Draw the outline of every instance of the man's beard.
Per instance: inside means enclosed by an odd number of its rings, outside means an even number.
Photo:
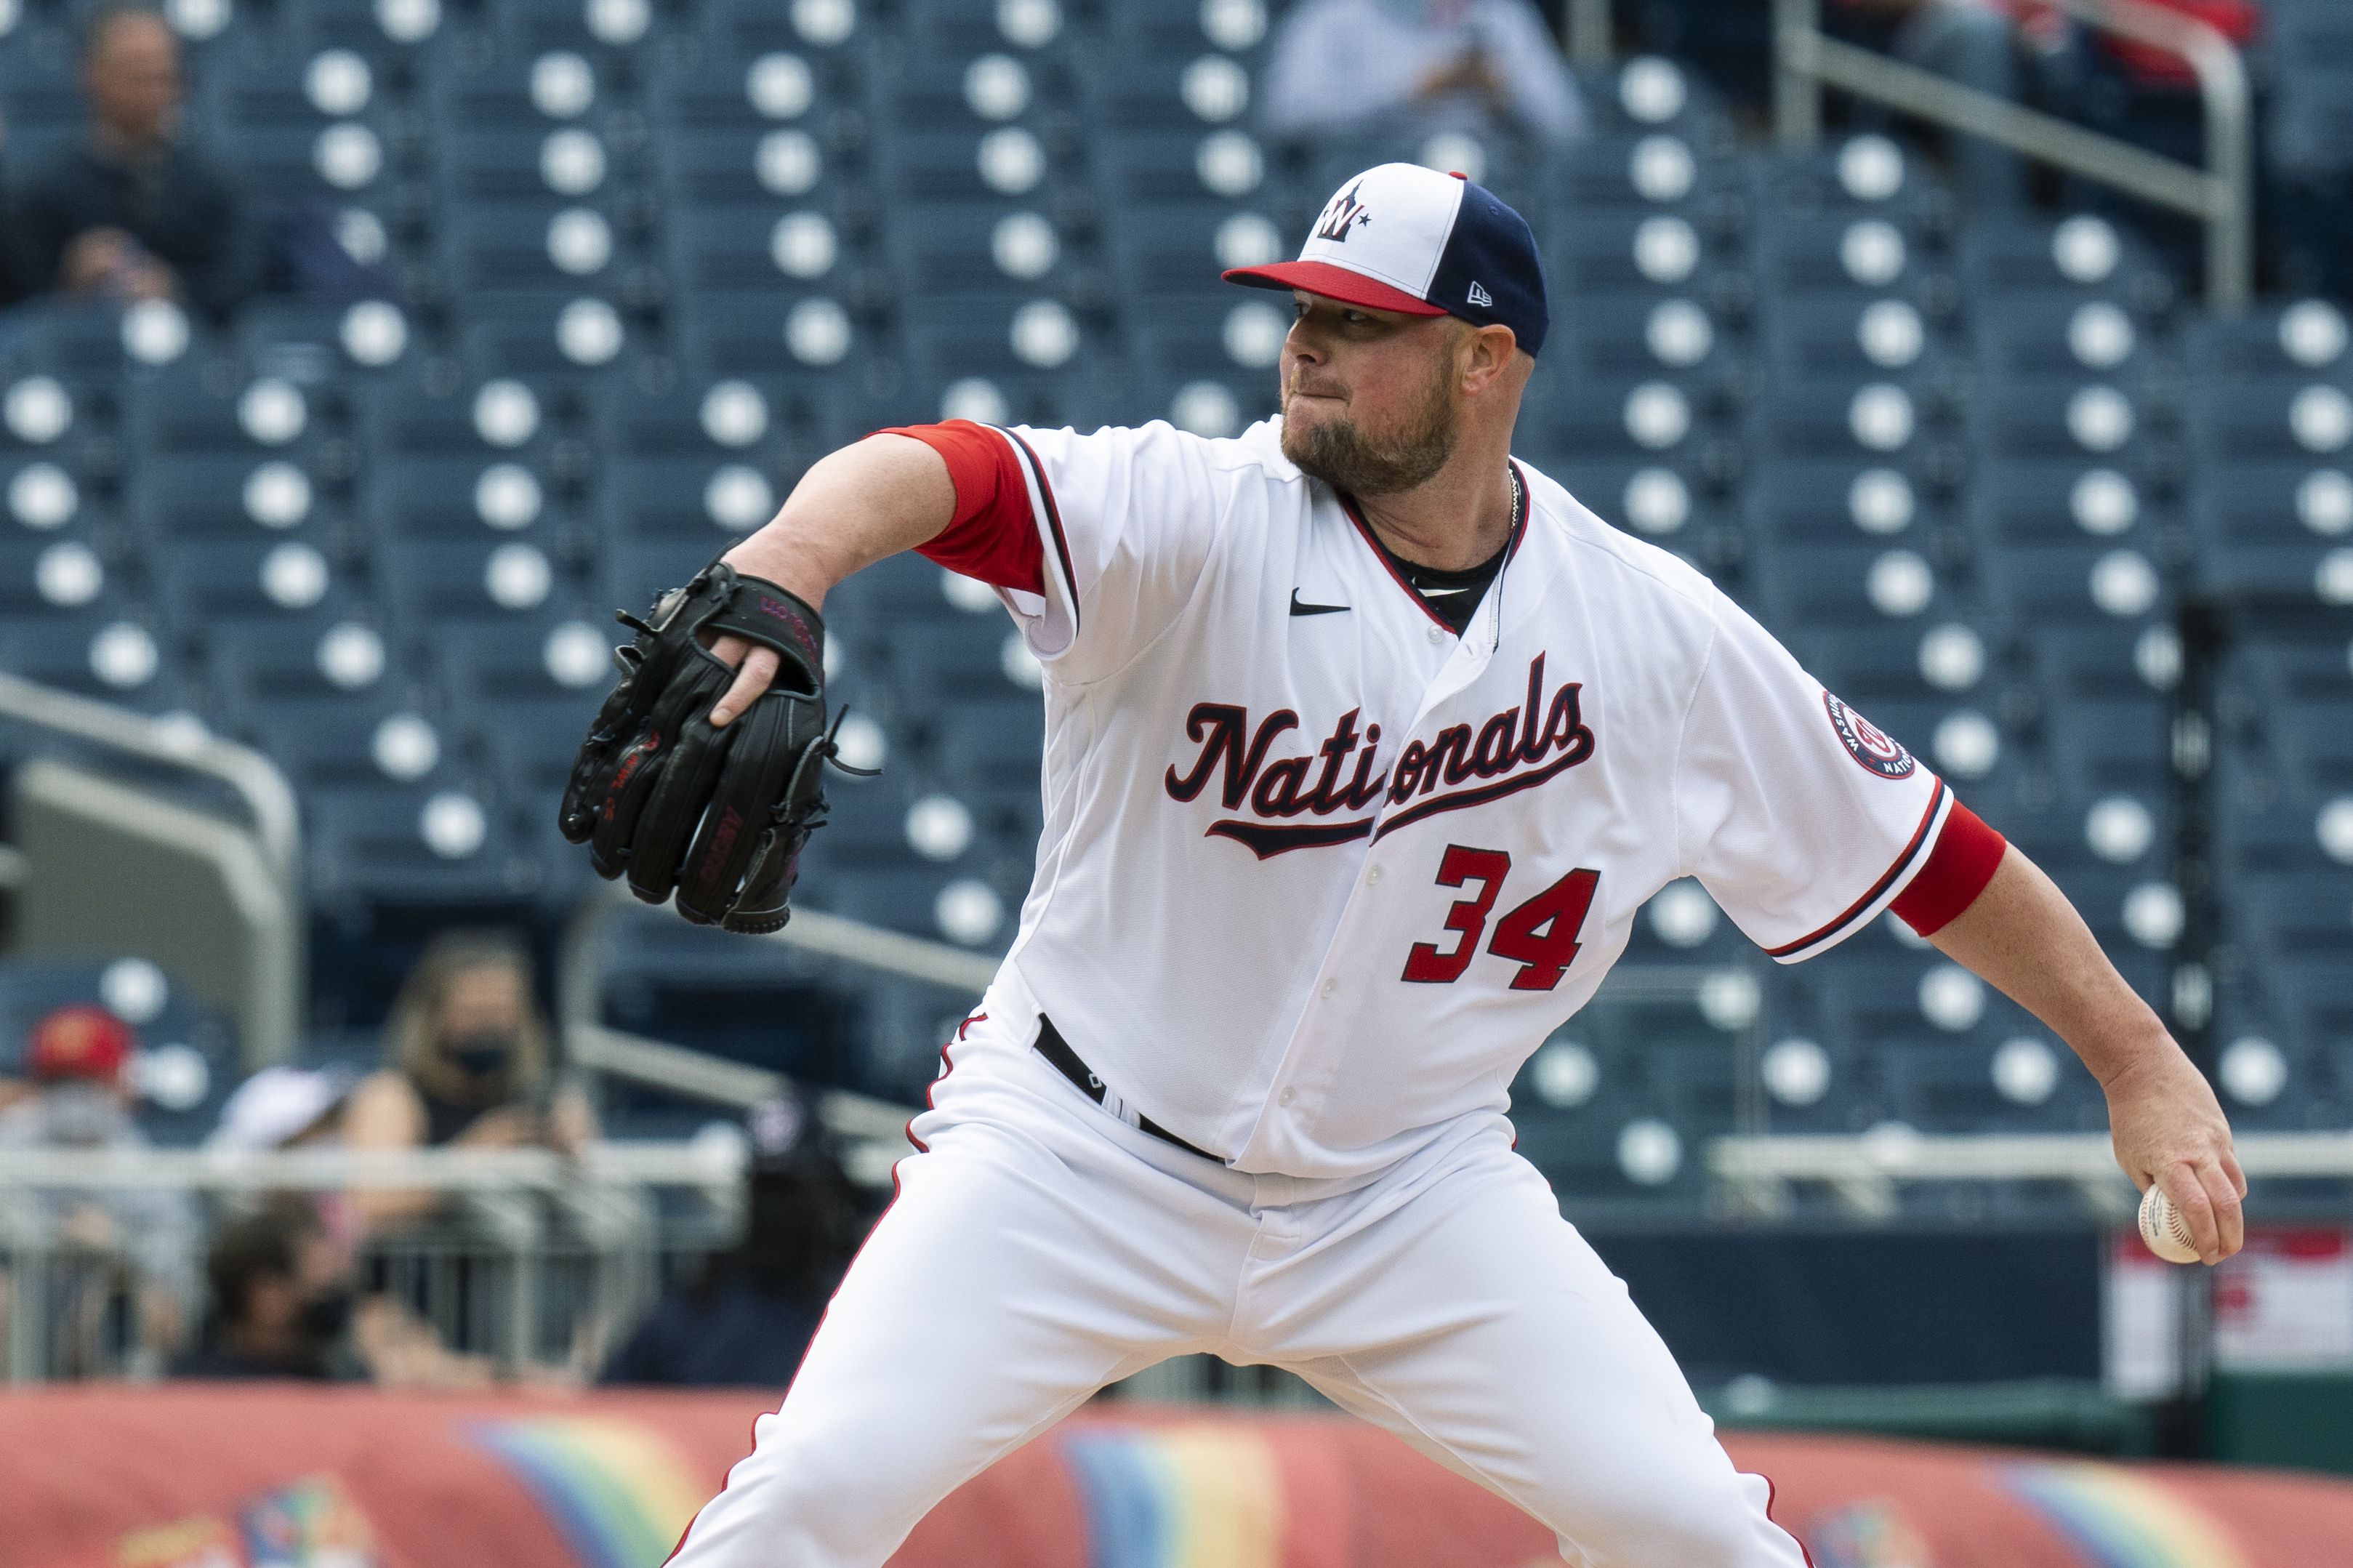
[[[1450,458],[1456,438],[1455,407],[1449,394],[1452,365],[1442,357],[1419,417],[1393,437],[1373,437],[1346,416],[1324,418],[1309,426],[1284,420],[1281,439],[1282,454],[1304,473],[1351,497],[1381,496],[1413,489],[1433,477]]]

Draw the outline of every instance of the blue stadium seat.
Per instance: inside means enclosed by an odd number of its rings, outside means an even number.
[[[461,787],[442,788],[319,790],[310,795],[310,876],[330,908],[353,900],[372,905],[510,906],[537,894],[547,876],[541,858],[516,852],[516,833],[507,814],[478,792]]]
[[[12,387],[26,378],[17,372],[46,372],[73,401],[75,393],[94,390],[88,384],[118,376],[124,363],[121,309],[110,303],[36,297],[15,309],[0,328],[0,381]],[[0,420],[0,447],[39,445],[50,437],[36,437],[16,430],[19,419]]]
[[[280,377],[301,386],[333,382],[355,382],[404,366],[421,353],[424,329],[397,306],[381,298],[331,302],[264,296],[242,306],[234,327],[237,355],[259,375]]]
[[[561,546],[546,532],[520,531],[507,538],[385,540],[378,545],[377,568],[385,604],[400,626],[419,634],[450,621],[536,619],[572,596],[575,588],[558,558]]]
[[[438,5],[416,3],[384,5],[375,0],[307,0],[301,7],[280,18],[281,31],[310,49],[339,48],[353,51],[370,63],[379,84],[402,96],[412,90],[422,53],[442,32],[443,13]]]
[[[38,167],[81,132],[87,114],[76,64],[76,41],[61,20],[27,6],[29,12],[0,47],[0,106],[5,106],[9,119],[9,159],[19,171]]]
[[[519,293],[485,298],[466,311],[459,335],[459,357],[470,376],[482,380],[516,377],[543,387],[575,387],[608,368],[626,373],[628,359],[647,349],[643,322],[600,294],[559,290],[546,294]]]
[[[786,202],[839,219],[855,214],[861,232],[874,221],[870,205],[859,191],[854,163],[833,139],[797,126],[779,126],[756,119],[714,126],[691,123],[660,132],[653,149],[656,168],[670,213],[703,208],[769,208],[771,221]]]
[[[565,125],[597,126],[616,96],[600,60],[571,50],[447,49],[437,50],[434,68],[426,75],[426,100],[433,128],[442,131],[504,128],[549,130]]]
[[[860,268],[860,257],[848,250],[836,221],[820,211],[794,204],[701,207],[678,214],[669,226],[667,245],[673,282],[685,291],[769,292],[783,296],[837,293],[851,284]]]
[[[513,536],[545,537],[544,522],[560,530],[566,519],[559,505],[548,498],[554,483],[526,465],[467,455],[427,453],[387,456],[374,466],[366,489],[365,515],[376,539],[436,538],[476,540]]]
[[[1250,126],[1253,81],[1243,64],[1219,52],[1200,47],[1188,53],[1150,49],[1110,51],[1097,68],[1081,76],[1089,126],[1112,132],[1202,131],[1227,125]]]
[[[2176,292],[2158,258],[2142,240],[2103,217],[2080,214],[2062,220],[1984,218],[1967,225],[1957,237],[1957,265],[1966,291],[1981,303],[2017,293],[2039,294],[2057,290],[2085,298],[2118,300],[2137,314],[2161,310]]]
[[[1590,297],[1556,326],[1546,342],[1546,356],[1553,363],[1571,367],[1565,374],[1585,374],[1614,382],[1651,376],[1674,378],[1689,388],[1711,388],[1724,385],[1737,374],[1744,362],[1727,324],[1701,302],[1681,296],[1637,294]]]
[[[1750,407],[1749,435],[1760,455],[1797,458],[1843,458],[1899,468],[1919,459],[1931,447],[1936,427],[1941,423],[1943,405],[1934,387],[1896,376],[1854,380],[1826,380],[1780,388],[1774,396],[1760,398]]]
[[[2345,538],[2353,528],[2353,479],[2344,464],[2293,459],[2217,460],[2201,465],[2190,486],[2190,510],[2200,538],[2218,543],[2324,547]]]
[[[606,139],[583,125],[472,125],[444,127],[438,138],[435,175],[437,195],[446,207],[559,201],[615,207],[632,182],[630,162]]]
[[[414,672],[405,668],[401,643],[374,619],[362,616],[339,620],[322,616],[281,622],[229,622],[208,626],[205,633],[206,666],[234,713],[243,717],[274,706],[306,703],[326,706],[348,704],[412,705],[423,700]]]
[[[1969,408],[1968,431],[1972,447],[1980,454],[2008,458],[2084,458],[2128,467],[2150,447],[2155,410],[2148,400],[2135,396],[2129,388],[2097,379],[2073,377],[2044,380],[2017,380],[1987,386]]]
[[[1895,224],[1877,214],[1824,216],[1797,213],[1767,216],[1760,225],[1756,242],[1756,265],[1762,291],[1776,299],[1830,295],[1896,297],[1920,303],[1933,299],[1935,290],[1948,287],[1934,260]]]
[[[1737,199],[1725,186],[1724,169],[1680,132],[1655,131],[1633,137],[1596,137],[1555,154],[1549,176],[1557,198],[1574,212],[1615,210],[1621,218],[1637,210],[1680,213],[1694,218],[1704,217],[1709,207]]]
[[[496,36],[526,58],[549,50],[568,50],[597,61],[618,79],[626,79],[636,58],[657,52],[661,43],[661,26],[667,19],[664,8],[649,0],[615,0],[593,5],[582,0],[491,0],[486,8]]]
[[[1567,384],[1547,377],[1543,383],[1532,380],[1523,409],[1522,427],[1531,444],[1573,452],[1587,459],[1601,457],[1641,458],[1669,464],[1695,459],[1719,435],[1693,395],[1665,378]]]
[[[1105,216],[1107,227],[1124,222],[1125,210],[1149,211],[1173,204],[1267,203],[1271,195],[1268,153],[1246,131],[1228,130],[1203,133],[1190,130],[1106,133],[1091,146],[1103,209],[1106,215],[1122,211],[1122,217]],[[1295,236],[1286,227],[1286,254],[1295,253]],[[1064,183],[1049,174],[1047,188]],[[1304,234],[1304,216],[1296,230]],[[1313,198],[1320,203],[1328,190]]]
[[[819,292],[795,298],[779,289],[747,292],[700,292],[681,300],[675,317],[674,339],[683,368],[692,375],[706,378],[755,377],[790,394],[796,419],[839,433],[841,440],[852,439],[870,431],[871,353],[878,350],[866,323],[842,300]]]
[[[355,613],[360,595],[352,574],[340,569],[325,552],[304,539],[201,539],[153,546],[146,555],[159,608],[179,631],[196,634],[227,621],[311,622],[323,617],[345,618]]]
[[[760,468],[744,462],[738,454],[726,459],[690,457],[645,457],[613,466],[606,475],[598,497],[598,521],[607,542],[634,539],[679,544],[695,542],[713,555],[771,516],[781,496]]]
[[[246,454],[256,460],[272,458],[308,462],[333,423],[340,392],[332,383],[304,387],[280,376],[254,376],[227,361],[186,361],[128,381],[122,391],[125,436],[143,456],[191,453]]]
[[[193,696],[187,673],[177,659],[170,630],[137,605],[120,602],[53,616],[27,616],[12,609],[0,612],[0,668],[22,679],[149,714],[189,708]]]
[[[699,7],[703,48],[717,58],[749,61],[772,52],[784,52],[844,72],[860,68],[874,37],[868,28],[869,16],[854,0],[811,0],[807,4],[782,7],[770,0],[713,0]]]
[[[182,456],[155,455],[135,468],[127,486],[126,514],[133,528],[147,541],[212,538],[253,542],[270,537],[306,539],[332,551],[332,504],[321,493],[329,488],[297,462],[247,455],[199,452]]]
[[[1026,298],[1044,295],[1070,299],[1080,272],[1071,237],[1057,231],[1050,219],[1018,203],[992,201],[929,205],[894,212],[885,246],[889,265],[902,297],[927,299],[974,295]],[[1214,269],[1200,276],[1214,279]]]
[[[1938,374],[1951,358],[1947,345],[1915,304],[1907,300],[1875,298],[1851,290],[1811,297],[1798,295],[1771,299],[1760,314],[1761,347],[1767,374],[1781,383],[1791,379],[1851,381],[1880,374]]]
[[[2103,377],[2137,391],[2146,384],[2153,370],[2154,351],[2149,332],[2123,308],[2106,300],[2084,298],[2081,294],[2036,292],[1986,300],[1972,319],[1980,365],[2005,377]]]
[[[659,55],[645,94],[649,115],[672,137],[695,130],[752,132],[789,125],[821,131],[839,112],[845,97],[856,97],[853,74],[839,68],[847,62],[790,50],[767,49],[745,54],[728,49],[671,47]]]
[[[447,365],[427,374],[388,377],[355,391],[355,431],[370,462],[396,456],[433,454],[529,463],[542,461],[554,435],[554,411],[528,381],[515,377],[481,381],[447,374]]]
[[[460,297],[478,301],[485,294],[570,292],[617,295],[624,288],[637,257],[628,234],[594,205],[566,204],[550,198],[449,207],[442,215],[437,247],[449,284]]]

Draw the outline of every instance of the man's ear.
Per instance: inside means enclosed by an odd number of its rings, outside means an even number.
[[[1472,327],[1468,328],[1459,347],[1459,371],[1461,389],[1467,395],[1483,394],[1498,384],[1511,368],[1517,350],[1516,336],[1510,328],[1498,324]]]

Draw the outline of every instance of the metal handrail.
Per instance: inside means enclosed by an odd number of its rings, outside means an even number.
[[[1588,68],[1607,67],[1612,59],[1611,16],[1610,0],[1566,0],[1565,30],[1569,58],[1577,66]]]
[[[233,792],[251,819],[250,837],[258,847],[260,872],[273,886],[280,916],[267,935],[269,953],[246,970],[239,987],[249,1006],[241,1022],[247,1058],[277,1057],[294,1048],[307,994],[307,909],[301,863],[301,816],[294,791],[283,773],[264,753],[213,734],[195,720],[154,718],[0,671],[0,717],[133,757],[217,781]],[[21,885],[31,870],[19,853],[0,868],[9,873],[8,885]],[[241,831],[224,821],[223,831]]]
[[[2042,1182],[2072,1184],[2096,1213],[2117,1221],[2132,1214],[2135,1195],[2105,1134],[1928,1135],[1893,1126],[1860,1135],[1773,1135],[1721,1137],[1711,1143],[1705,1159],[1711,1173],[1755,1211],[1769,1213],[1787,1207],[1783,1195],[1793,1182],[1830,1185],[1853,1209],[1867,1217],[1885,1218],[1895,1213],[1894,1189],[1899,1184],[1921,1182]],[[2245,1133],[2234,1142],[2235,1157],[2249,1178],[2353,1179],[2353,1132]]]
[[[707,1138],[678,1142],[602,1142],[567,1156],[547,1149],[358,1149],[330,1147],[269,1151],[205,1149],[37,1149],[0,1151],[0,1190],[98,1190],[164,1187],[222,1192],[360,1189],[421,1189],[449,1192],[569,1192],[586,1181],[647,1186],[731,1189],[742,1181],[749,1153],[740,1138]]]
[[[2207,226],[2208,302],[2224,315],[2243,311],[2252,296],[2253,265],[2252,95],[2241,54],[2222,32],[2201,19],[2138,0],[2052,0],[2061,10],[2099,27],[2183,58],[2197,77],[2205,111],[2206,166],[2192,166],[1831,37],[1820,30],[1820,0],[1775,0],[1776,112],[1778,134],[1785,145],[1810,147],[1820,139],[1820,89],[1826,85],[1933,121],[2198,218]]]
[[[295,795],[282,773],[265,755],[185,721],[154,718],[0,671],[0,717],[11,718],[146,760],[178,766],[218,780],[235,792],[251,815],[258,837],[274,871],[286,883],[291,907],[300,907],[300,818]]]

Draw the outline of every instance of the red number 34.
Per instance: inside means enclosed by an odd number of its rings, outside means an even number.
[[[1599,871],[1580,868],[1572,871],[1503,915],[1486,949],[1491,954],[1523,966],[1509,983],[1512,989],[1549,992],[1557,986],[1580,949],[1579,934],[1598,882]],[[1511,865],[1508,852],[1450,845],[1442,858],[1436,883],[1448,888],[1478,883],[1473,896],[1456,900],[1446,914],[1444,928],[1459,934],[1451,949],[1429,942],[1412,944],[1401,977],[1410,983],[1451,984],[1464,973],[1476,952]]]

